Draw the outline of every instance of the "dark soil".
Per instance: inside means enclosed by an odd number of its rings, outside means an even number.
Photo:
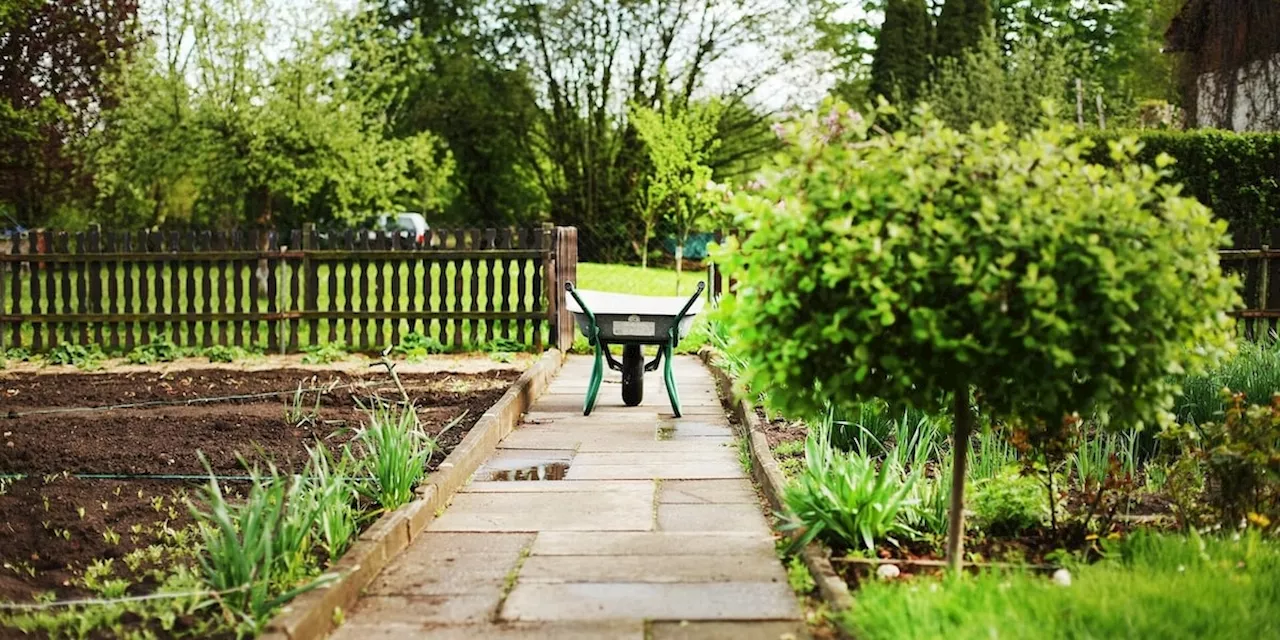
[[[28,477],[10,482],[0,500],[0,601],[27,601],[37,592],[55,590],[61,599],[89,595],[69,582],[95,559],[118,558],[155,542],[161,523],[178,530],[192,522],[182,496],[199,490],[200,481],[127,479],[78,479],[75,474],[150,474],[201,475],[207,473],[196,452],[203,452],[215,474],[243,475],[241,457],[250,461],[270,460],[284,472],[298,471],[306,458],[306,446],[326,445],[334,450],[350,440],[362,417],[356,399],[369,398],[372,390],[345,388],[341,385],[386,381],[386,375],[318,374],[299,370],[260,371],[200,370],[175,375],[158,373],[34,375],[0,378],[0,417],[0,448],[0,475],[23,474]],[[515,371],[496,371],[483,374],[403,375],[406,390],[417,406],[425,430],[435,436],[461,416],[438,441],[440,448],[429,466],[435,468],[519,374]],[[27,413],[35,410],[260,393],[295,389],[301,381],[306,387],[340,385],[322,397],[318,416],[308,424],[294,425],[285,420],[286,402],[293,395],[192,404],[60,413]],[[377,392],[386,399],[400,394],[388,383]],[[314,408],[315,393],[309,394],[303,408]],[[107,540],[118,533],[119,542]]]

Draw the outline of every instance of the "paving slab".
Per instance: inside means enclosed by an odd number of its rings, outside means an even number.
[[[768,621],[752,622],[720,621],[706,622],[680,621],[682,622],[651,622],[649,638],[653,640],[800,640],[808,636],[803,624],[799,622]]]
[[[651,530],[653,520],[652,509],[654,490],[651,486],[647,491],[603,492],[477,493],[458,493],[449,508],[428,527],[428,531],[479,531],[502,532],[576,530]]]
[[[614,621],[579,622],[493,623],[454,625],[399,623],[354,623],[350,621],[330,637],[342,640],[417,640],[421,639],[440,640],[597,640],[601,639],[632,640],[645,640],[645,623],[641,620],[618,620]]]
[[[386,625],[412,625],[418,627],[428,624],[448,624],[487,623],[492,619],[501,601],[501,589],[496,591],[470,594],[451,594],[428,596],[404,596],[366,595],[360,599],[354,609],[346,614],[347,623],[330,638],[360,638],[351,632],[362,627]]]
[[[626,555],[618,556],[558,556],[538,555],[527,558],[520,571],[519,578],[520,584],[541,583],[590,582],[700,583],[719,582],[786,582],[786,574],[775,558],[759,555],[669,555],[647,556]]]
[[[725,583],[596,583],[518,584],[505,601],[499,616],[505,620],[605,620],[621,618],[641,618],[649,620],[789,620],[799,619],[799,609],[790,587],[784,582],[729,582]]]
[[[762,555],[774,560],[774,538],[767,530],[735,532],[540,532],[531,546],[531,555],[590,555],[685,556]]]
[[[738,503],[740,504],[658,504],[658,529],[664,531],[739,531],[768,530],[768,523],[758,504]]]
[[[516,565],[523,549],[532,542],[533,536],[526,534],[472,534],[471,538],[429,532],[418,538],[367,587],[367,593],[378,595],[405,595],[426,596],[475,593],[500,593],[506,577]]]
[[[659,488],[659,504],[677,504],[681,503],[696,504],[740,503],[759,504],[760,499],[753,485],[748,480],[744,479],[695,480],[676,480],[664,481]]]
[[[709,462],[686,462],[609,465],[584,465],[571,467],[566,474],[566,479],[575,480],[594,480],[655,479],[737,478],[744,476],[741,467],[736,461],[730,462],[711,461]]]
[[[589,492],[608,493],[634,491],[649,492],[654,491],[654,480],[596,481],[591,480],[529,481],[489,482],[474,482],[460,489],[465,493],[543,493],[566,492]]]

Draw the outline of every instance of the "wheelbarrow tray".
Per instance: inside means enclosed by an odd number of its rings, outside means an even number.
[[[689,301],[688,297],[663,297],[623,294],[577,289],[577,293],[594,314],[600,337],[604,342],[612,344],[638,344],[657,345],[666,344],[682,310]],[[566,295],[567,308],[574,314],[575,322],[584,335],[590,335],[592,321],[572,295]],[[701,311],[704,301],[699,297],[679,321],[678,341],[684,339],[691,329],[695,315]]]

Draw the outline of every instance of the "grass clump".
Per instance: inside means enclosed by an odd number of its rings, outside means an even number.
[[[366,410],[368,423],[357,432],[356,439],[365,449],[364,462],[366,471],[372,482],[364,489],[370,498],[376,500],[384,510],[393,510],[412,500],[414,489],[426,473],[426,464],[438,446],[421,428],[412,409],[377,403]]]
[[[1041,526],[1049,516],[1045,488],[1036,477],[1021,475],[1014,471],[1007,471],[976,485],[969,507],[975,512],[972,524],[992,535],[1016,535],[1026,530]]]
[[[858,593],[858,606],[840,615],[838,621],[852,636],[866,639],[991,638],[1260,638],[1280,635],[1280,545],[1252,531],[1236,540],[1144,534],[1110,545],[1106,557],[1098,563],[1073,568],[1072,586],[1062,587],[1043,576],[1026,573],[990,572],[971,577],[864,584]]]
[[[1280,392],[1280,339],[1266,338],[1257,341],[1239,340],[1237,353],[1201,375],[1187,376],[1182,380],[1182,394],[1175,404],[1175,414],[1179,422],[1198,424],[1221,420],[1230,401],[1221,394],[1225,388],[1237,393],[1243,393],[1250,403],[1266,404],[1275,392]]]

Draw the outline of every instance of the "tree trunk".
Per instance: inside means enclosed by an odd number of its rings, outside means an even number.
[[[642,244],[640,249],[642,260],[642,269],[647,269],[648,247],[648,243],[652,235],[652,224],[646,222],[644,226],[644,232]]]
[[[676,272],[677,276],[676,283],[676,296],[680,295],[680,285],[682,269],[683,249],[683,242],[677,244],[675,252],[676,260]]]
[[[953,458],[952,482],[949,511],[949,525],[947,547],[948,568],[953,573],[958,573],[962,565],[964,529],[964,491],[968,448],[972,426],[972,417],[969,404],[969,390],[967,384],[955,391],[954,405]]]

